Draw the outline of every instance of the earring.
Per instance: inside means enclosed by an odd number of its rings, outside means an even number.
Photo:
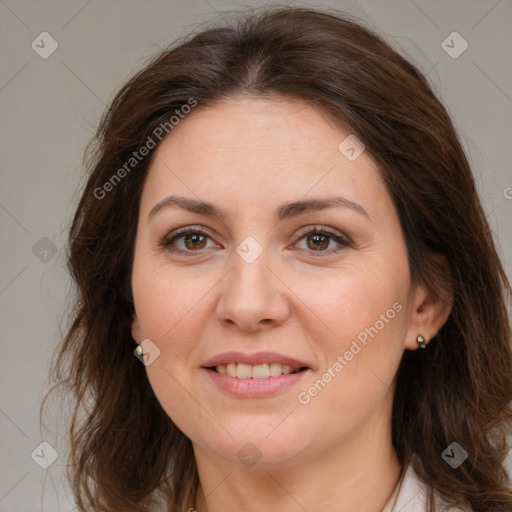
[[[141,345],[138,345],[136,349],[137,354],[142,355],[143,355],[143,349]]]
[[[419,345],[419,347],[424,349],[428,343],[428,342],[423,335],[419,334],[416,339],[416,340]]]

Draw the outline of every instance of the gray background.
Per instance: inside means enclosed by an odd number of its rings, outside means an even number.
[[[69,283],[63,262],[66,231],[78,198],[77,187],[83,184],[82,155],[103,110],[120,86],[162,47],[192,30],[200,30],[216,11],[237,10],[246,6],[261,7],[265,3],[212,0],[139,1],[135,0],[78,0],[56,1],[0,0],[0,119],[1,167],[0,224],[2,239],[0,257],[0,312],[2,320],[0,370],[0,512],[71,511],[75,508],[64,478],[66,448],[63,442],[65,431],[40,430],[38,418],[40,400],[48,387],[47,374],[51,353],[64,328]],[[512,2],[508,0],[379,0],[341,1],[323,2],[286,2],[290,5],[336,7],[358,16],[424,71],[454,120],[474,170],[481,196],[509,276],[512,269],[512,236],[508,227],[512,206],[512,178],[510,167],[512,96],[512,69],[510,55],[512,44]],[[59,452],[59,458],[45,471],[30,456],[42,441],[48,441]],[[34,41],[42,47],[40,33],[47,32],[59,43],[56,51],[44,60],[30,45]],[[441,44],[455,30],[468,42],[468,49],[455,59],[445,51],[447,43],[453,53],[462,50],[462,40]],[[59,419],[56,402],[51,415]],[[44,52],[51,48],[46,38]]]

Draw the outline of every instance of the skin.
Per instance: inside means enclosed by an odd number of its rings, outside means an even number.
[[[391,416],[395,375],[404,350],[417,350],[416,336],[421,333],[429,340],[440,330],[450,309],[422,284],[412,286],[407,259],[407,251],[397,211],[367,150],[351,162],[337,147],[351,133],[302,101],[276,97],[264,99],[240,96],[203,108],[199,106],[165,137],[153,156],[141,198],[132,280],[135,308],[131,334],[137,343],[149,338],[161,353],[146,369],[152,387],[163,409],[193,444],[200,480],[196,505],[198,512],[255,511],[310,512],[326,510],[380,512],[395,487],[401,467],[391,443]],[[246,352],[273,351],[307,362],[311,369],[296,385],[265,398],[236,398],[218,390],[201,367],[209,358],[232,349]],[[307,389],[346,352],[359,333],[371,326],[396,302],[403,307],[306,406],[296,396]],[[282,204],[305,199],[330,197],[339,195],[362,206],[369,217],[345,207],[324,209],[277,222],[272,213]],[[227,211],[224,219],[188,212],[177,207],[163,208],[148,220],[150,209],[170,194],[211,202]],[[318,250],[309,235],[297,237],[300,227],[328,227],[351,240],[347,247],[328,237]],[[187,226],[208,228],[212,236],[190,242],[183,236],[166,249],[159,243],[175,229]],[[253,263],[247,263],[235,250],[248,235],[254,238],[264,251]],[[249,441],[261,452],[261,459],[251,469],[243,464],[236,454]],[[190,255],[170,251],[173,246]]]

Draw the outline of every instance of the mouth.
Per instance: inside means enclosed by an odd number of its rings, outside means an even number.
[[[300,373],[309,369],[309,367],[303,366],[299,367],[286,364],[274,363],[265,363],[253,365],[233,362],[234,363],[220,364],[216,366],[206,367],[207,370],[211,370],[219,374],[240,379],[259,379],[276,378],[285,375]]]
[[[310,372],[311,368],[304,366],[294,366],[278,363],[260,363],[252,365],[245,363],[222,363],[215,366],[202,367],[212,383],[222,392],[230,396],[244,399],[251,398],[262,398],[274,396],[283,393],[297,385]]]
[[[238,398],[262,398],[276,395],[290,389],[304,379],[306,374],[314,371],[310,365],[304,360],[302,361],[286,355],[268,351],[263,351],[255,353],[249,353],[237,351],[221,353],[205,362],[202,367],[212,383],[222,392]]]

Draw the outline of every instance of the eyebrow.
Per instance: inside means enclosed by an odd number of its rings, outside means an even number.
[[[320,198],[296,201],[279,206],[274,215],[275,220],[280,221],[292,218],[302,214],[334,207],[342,207],[350,209],[366,217],[371,220],[370,216],[363,207],[359,204],[342,197],[332,197],[328,198]],[[223,220],[228,216],[225,211],[214,204],[195,199],[171,195],[161,200],[152,208],[147,217],[148,222],[159,212],[167,208],[176,207],[183,209],[190,212],[210,217],[217,217]]]

